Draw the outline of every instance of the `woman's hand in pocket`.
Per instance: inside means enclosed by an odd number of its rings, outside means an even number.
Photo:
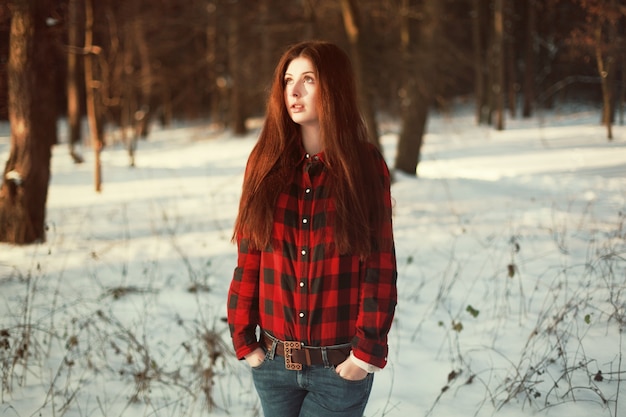
[[[336,366],[335,371],[340,377],[347,380],[356,381],[363,380],[367,376],[368,372],[361,368],[348,357],[345,361],[340,364]]]
[[[265,353],[262,348],[258,348],[244,357],[249,366],[254,368],[255,367],[259,366],[264,362],[265,354]]]

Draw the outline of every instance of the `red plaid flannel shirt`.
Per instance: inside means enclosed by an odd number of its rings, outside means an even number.
[[[327,194],[329,178],[324,162],[324,153],[313,156],[305,155],[299,164],[291,184],[286,191],[280,194],[276,205],[272,238],[273,247],[261,251],[249,249],[246,239],[238,239],[238,258],[228,296],[228,320],[237,358],[242,358],[260,346],[256,332],[257,326],[281,340],[297,341],[313,346],[326,346],[351,343],[355,357],[380,368],[385,367],[388,350],[387,335],[391,325],[397,300],[395,249],[373,253],[363,261],[356,255],[341,255],[335,251],[332,225],[336,207]],[[384,179],[384,202],[390,214],[383,228],[384,238],[393,240],[389,170],[382,156],[372,145],[371,150],[378,155],[380,176]]]

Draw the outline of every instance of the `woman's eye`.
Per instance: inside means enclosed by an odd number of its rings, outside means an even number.
[[[294,81],[292,78],[285,78],[284,80],[284,84],[287,85],[292,85]]]
[[[312,77],[308,76],[304,78],[304,83],[310,84],[314,82],[314,79]]]

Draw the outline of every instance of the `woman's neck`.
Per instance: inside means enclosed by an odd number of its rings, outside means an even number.
[[[306,152],[312,155],[318,153],[322,151],[322,143],[320,133],[319,125],[301,125],[302,142]]]

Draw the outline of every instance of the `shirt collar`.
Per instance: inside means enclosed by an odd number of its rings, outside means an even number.
[[[326,163],[324,150],[316,154],[310,154],[303,150],[302,149],[301,158],[298,163],[299,164],[306,162],[313,163],[320,162],[325,164]]]
[[[319,162],[326,163],[325,153],[323,150],[316,154],[311,154],[306,151],[301,141],[299,141],[300,158],[297,163],[297,167],[298,166],[304,163],[312,163]]]

